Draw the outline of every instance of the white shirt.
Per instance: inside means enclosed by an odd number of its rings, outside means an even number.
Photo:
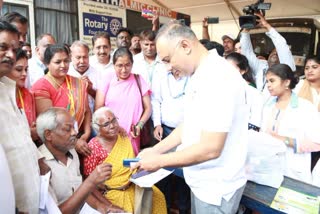
[[[257,87],[258,90],[261,91],[265,88],[265,74],[269,68],[267,60],[261,60],[257,58],[253,50],[251,42],[249,33],[242,32],[240,37],[241,49],[242,54],[247,57],[250,66],[254,73]],[[280,63],[287,64],[294,71],[296,70],[295,63],[292,54],[288,45],[287,44],[285,39],[272,27],[269,32],[266,32],[266,34],[272,41],[277,51]]]
[[[30,89],[35,82],[46,74],[44,72],[46,68],[46,67],[40,60],[36,55],[29,59],[28,62],[28,71],[26,81],[26,88]]]
[[[249,108],[249,123],[250,123],[258,127],[262,127],[261,126],[262,111],[264,102],[263,96],[261,92],[255,88],[249,85],[245,82],[246,86],[246,95],[247,101]]]
[[[93,55],[89,57],[89,62],[91,67],[92,66],[96,71],[100,72],[104,71],[108,71],[113,68],[112,58],[110,55],[110,60],[108,64],[103,64],[99,63],[99,62],[96,55]]]
[[[97,77],[99,80],[106,79],[107,73],[110,72],[115,72],[114,67],[112,62],[112,58],[110,55],[110,60],[108,64],[104,65],[104,64],[99,63],[97,58],[96,55],[94,55],[89,57],[90,66],[91,66],[95,69],[97,73]],[[102,83],[104,81],[97,81],[97,88],[100,88],[98,84]]]
[[[16,205],[20,212],[38,213],[39,207],[39,199],[40,177],[38,163],[39,154],[36,147],[31,138],[30,131],[25,115],[18,109],[16,102],[16,82],[6,77],[2,77],[0,80],[0,124],[3,124],[0,130],[0,143],[5,151],[10,170],[15,191]]]
[[[133,59],[134,61],[133,65],[132,72],[133,73],[141,75],[148,84],[150,87],[153,83],[153,77],[156,71],[157,72],[167,72],[167,69],[165,65],[161,61],[158,57],[151,63],[150,64],[146,61],[144,57],[143,52],[140,53],[135,55],[134,55]]]
[[[63,162],[58,161],[48,149],[45,144],[44,144],[39,147],[39,150],[45,158],[45,163],[51,168],[51,172],[50,185],[52,191],[53,189],[53,198],[56,199],[58,204],[60,204],[67,200],[78,188],[82,182],[82,177],[80,171],[80,164],[78,156],[75,150],[71,149],[68,154],[67,166],[62,163]]]
[[[97,90],[98,75],[99,75],[97,71],[91,66],[82,74],[81,74],[77,71],[75,69],[73,65],[70,65],[69,68],[68,73],[69,75],[74,77],[79,78],[87,76],[92,83],[92,88],[95,90]],[[88,94],[89,106],[91,110],[92,114],[94,111],[95,98]]]
[[[228,201],[240,187],[244,186],[246,182],[245,167],[244,169],[247,152],[248,132],[248,109],[245,98],[245,87],[241,74],[229,63],[215,52],[211,52],[206,58],[201,61],[199,66],[191,78],[187,88],[183,130],[182,135],[182,143],[178,148],[179,151],[194,144],[200,143],[201,131],[218,132],[227,132],[228,134],[222,151],[220,157],[198,164],[183,168],[185,179],[192,191],[200,200],[210,204],[220,206],[222,198]],[[205,142],[208,143],[216,143],[214,142]]]
[[[174,128],[178,126],[183,120],[184,108],[184,103],[185,91],[190,77],[183,77],[176,79],[171,72],[156,72],[153,83],[152,88],[151,105],[152,103],[152,119],[155,127],[162,124]]]
[[[318,160],[312,172],[313,180],[313,185],[320,187],[320,161]],[[320,95],[315,88],[311,87],[310,86],[313,102],[313,104],[317,110],[320,103]],[[297,85],[296,86],[294,90],[297,94],[300,92],[301,88],[306,80],[301,79]],[[318,112],[318,115],[320,119],[320,112]]]
[[[303,141],[307,139],[320,144],[320,123],[317,109],[313,106],[311,102],[299,97],[294,93],[292,93],[291,100],[289,104],[285,110],[280,111],[275,106],[276,102],[276,98],[272,98],[264,105],[261,130],[267,132],[273,126],[278,135],[293,138],[297,140],[298,148]],[[293,148],[287,146],[286,157],[286,164],[285,175],[289,177],[309,183],[312,183],[311,170],[311,153],[294,153]]]
[[[1,143],[0,145],[0,178],[1,176],[0,183],[0,187],[2,194],[0,194],[0,202],[1,212],[4,213],[15,213],[15,202],[14,189],[12,181],[11,175],[6,156],[3,149]]]

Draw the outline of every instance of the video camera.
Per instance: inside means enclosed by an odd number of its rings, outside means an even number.
[[[239,19],[239,23],[241,28],[246,28],[251,29],[255,27],[256,25],[256,21],[258,18],[254,13],[262,12],[261,13],[264,17],[265,15],[265,10],[270,10],[271,6],[271,3],[264,3],[264,0],[259,0],[255,3],[250,5],[248,5],[243,8],[244,16],[240,16]]]

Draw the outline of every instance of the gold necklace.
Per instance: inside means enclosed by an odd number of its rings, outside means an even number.
[[[52,75],[50,72],[50,70],[47,74],[47,75],[52,82],[53,80],[53,82],[58,88],[62,88],[63,81],[60,85],[56,80]]]
[[[63,82],[60,84],[58,83],[49,71],[47,74],[49,79],[53,81],[56,86],[66,93],[68,97],[69,103],[67,106],[67,110],[69,111],[72,116],[74,116],[76,112],[75,109],[75,103],[74,98],[72,92],[73,89],[72,84],[70,78],[69,81],[66,75],[64,82],[65,80],[68,88],[66,89],[62,87]]]

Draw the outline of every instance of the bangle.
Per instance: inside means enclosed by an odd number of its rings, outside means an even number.
[[[143,121],[139,121],[136,125],[137,126],[141,129],[139,130],[142,130],[144,126],[144,122]]]
[[[290,143],[290,138],[288,137],[287,136],[283,142],[285,143],[285,145],[289,147]]]

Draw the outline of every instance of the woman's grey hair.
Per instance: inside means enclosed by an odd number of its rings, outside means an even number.
[[[45,131],[48,130],[52,130],[56,129],[59,123],[59,122],[57,119],[58,113],[62,112],[66,112],[67,111],[63,108],[51,107],[53,108],[50,108],[46,111],[42,113],[37,117],[36,124],[36,128],[38,136],[39,136],[43,143],[45,143],[46,139],[45,138]]]
[[[113,111],[108,107],[102,107],[98,109],[93,113],[92,120],[92,127],[97,134],[99,131],[99,125],[96,124],[100,124],[99,123],[100,118],[104,116],[106,112],[109,112],[113,114],[114,115]]]
[[[182,24],[178,21],[177,20],[173,20],[164,25],[160,28],[157,34],[156,39],[157,40],[160,38],[164,38],[169,41],[173,41],[178,39],[180,38],[184,38],[192,40],[198,40],[195,34],[190,27],[187,26]]]

